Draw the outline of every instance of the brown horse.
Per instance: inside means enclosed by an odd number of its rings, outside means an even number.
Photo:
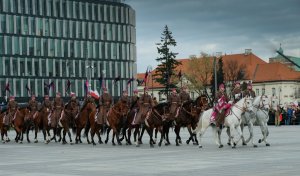
[[[96,107],[94,103],[90,102],[87,102],[81,109],[79,113],[76,117],[75,119],[76,129],[76,136],[75,140],[77,145],[79,141],[81,143],[82,143],[81,138],[81,133],[82,129],[88,126],[89,126],[89,117],[92,112],[96,111]],[[87,133],[84,134],[86,135],[88,144],[90,144],[89,138]]]
[[[72,139],[70,129],[71,127],[72,129],[75,125],[75,119],[78,114],[78,110],[70,110],[65,108],[64,110],[63,110],[61,118],[59,120],[59,125],[63,130],[63,135],[62,142],[63,144],[67,144],[67,142],[65,138],[66,134],[67,132],[70,140],[71,145],[72,143]],[[59,131],[61,131],[60,129]]]
[[[99,114],[97,113],[101,113],[100,110],[101,112],[101,107],[100,107],[94,111],[91,112],[89,118],[89,123],[90,121],[89,125],[91,126],[85,128],[85,134],[87,134],[89,129],[90,129],[91,139],[92,144],[95,145],[97,144],[94,141],[94,135],[96,134],[98,137],[98,142],[99,144],[103,144],[100,134],[100,130],[103,134],[105,131],[105,129],[106,125],[104,124],[99,124],[97,121],[97,117],[99,117]]]
[[[35,118],[33,120],[35,128],[35,135],[34,142],[37,143],[38,143],[37,136],[38,131],[42,129],[44,138],[44,143],[48,144],[50,141],[50,127],[48,125],[49,122],[48,117],[50,113],[50,109],[45,107],[43,107],[37,114]]]
[[[150,147],[154,147],[153,143],[154,144],[155,143],[153,139],[153,130],[156,128],[161,134],[160,143],[159,141],[158,145],[161,146],[163,138],[168,136],[167,134],[169,127],[171,120],[170,122],[169,115],[169,107],[168,103],[161,103],[153,107],[149,115],[149,116],[146,117],[145,121],[146,129],[150,137],[150,142],[149,140],[150,146]]]
[[[29,143],[31,142],[29,138],[29,133],[30,129],[36,128],[35,127],[35,118],[38,114],[38,112],[37,112],[33,115],[30,111],[25,115],[24,122],[24,134],[26,131],[27,142]]]
[[[137,114],[137,109],[132,107],[128,114],[126,120],[126,122],[123,127],[123,131],[122,132],[123,136],[120,140],[122,141],[124,137],[126,141],[127,146],[128,145],[132,145],[131,140],[131,135],[133,128],[134,130],[134,142],[136,142],[136,146],[139,146],[140,142],[141,144],[140,133],[140,124],[137,124],[133,125],[132,123],[134,119]],[[127,136],[126,133],[126,129],[127,131]],[[137,139],[138,136],[138,141]]]
[[[189,142],[189,141],[193,139],[194,134],[192,133],[191,129],[196,127],[196,126],[200,112],[198,114],[197,110],[196,105],[195,107],[194,101],[190,100],[191,101],[184,102],[181,107],[177,118],[175,118],[176,123],[175,128],[176,140],[175,138],[176,146],[178,146],[182,143],[180,135],[179,135],[181,127],[187,127],[188,131],[189,131],[190,137],[187,141],[188,144]]]
[[[126,117],[129,110],[129,108],[127,102],[124,102],[119,100],[108,112],[107,121],[110,128],[107,132],[107,137],[105,141],[105,143],[107,143],[110,129],[114,130],[113,131],[112,144],[115,145],[114,139],[116,135],[117,143],[120,145],[122,145],[119,136],[121,129],[124,125],[126,121]]]
[[[15,141],[18,142],[22,143],[23,141],[23,135],[24,131],[25,127],[24,129],[25,116],[30,113],[28,108],[20,108],[22,109],[18,109],[15,115],[14,114],[13,122],[12,122],[15,129],[16,133]]]
[[[3,123],[4,117],[6,114],[6,112],[1,112],[0,115],[0,125],[1,135],[1,139],[3,143],[11,141],[10,140],[8,137],[7,130],[8,132],[9,126],[7,126]],[[5,135],[5,140],[4,138]]]

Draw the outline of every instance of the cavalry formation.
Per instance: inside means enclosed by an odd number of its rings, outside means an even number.
[[[156,142],[157,133],[160,132],[160,139],[157,146],[161,146],[164,139],[166,145],[170,145],[169,136],[169,131],[171,127],[175,128],[176,139],[175,141],[177,146],[183,143],[180,134],[180,129],[185,126],[188,130],[190,135],[186,142],[187,144],[191,142],[202,147],[202,137],[209,126],[213,128],[216,143],[220,148],[223,147],[220,136],[223,128],[227,128],[228,140],[228,144],[235,148],[241,139],[244,146],[251,141],[252,145],[258,147],[253,141],[253,125],[256,124],[260,126],[263,136],[259,142],[265,142],[268,147],[267,137],[269,134],[267,123],[269,118],[269,111],[278,107],[278,99],[265,95],[261,96],[255,96],[249,87],[248,92],[236,91],[240,88],[238,82],[235,88],[232,92],[231,101],[227,96],[224,90],[224,86],[220,85],[218,94],[217,94],[214,107],[209,107],[209,101],[205,95],[201,95],[195,100],[191,100],[185,86],[178,95],[174,88],[166,103],[156,103],[148,93],[148,89],[145,88],[144,93],[140,98],[135,90],[134,95],[129,97],[126,90],[117,102],[113,103],[112,98],[104,87],[103,93],[97,101],[88,93],[82,106],[80,105],[74,93],[70,94],[71,98],[69,102],[64,104],[58,92],[52,103],[49,99],[49,96],[45,95],[43,103],[39,106],[33,95],[27,107],[19,108],[13,97],[10,97],[7,111],[1,112],[0,117],[1,138],[3,143],[10,142],[7,132],[12,126],[16,132],[15,142],[23,143],[23,135],[27,134],[27,141],[30,142],[29,135],[30,130],[34,128],[35,134],[34,142],[38,143],[37,136],[38,132],[42,130],[44,137],[44,141],[47,145],[51,141],[67,143],[66,136],[68,134],[70,143],[73,143],[71,131],[75,134],[75,144],[82,143],[81,137],[82,131],[87,138],[87,142],[96,145],[94,138],[97,134],[99,144],[103,143],[101,135],[107,134],[104,142],[108,143],[110,131],[112,131],[112,144],[116,146],[115,139],[118,145],[122,145],[124,139],[127,145],[131,145],[131,133],[133,132],[134,141],[136,146],[142,145],[142,137],[146,130],[150,138],[149,143],[152,148]],[[243,134],[243,129],[246,124],[248,126],[250,134],[249,138],[245,140]],[[199,134],[199,142],[198,142],[196,134]],[[50,134],[51,129],[53,131],[52,138]]]

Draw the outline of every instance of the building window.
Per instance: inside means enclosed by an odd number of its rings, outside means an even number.
[[[262,88],[262,95],[265,95],[265,88]]]
[[[259,89],[256,89],[256,96],[259,96]]]
[[[276,94],[276,89],[274,88],[272,88],[272,95],[275,96]]]

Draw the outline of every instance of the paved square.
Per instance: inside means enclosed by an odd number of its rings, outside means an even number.
[[[173,145],[151,148],[148,146],[148,133],[143,140],[144,144],[140,147],[121,145],[123,146],[112,146],[111,143],[94,146],[86,144],[72,145],[64,145],[52,142],[49,145],[42,143],[42,134],[39,132],[39,144],[31,143],[17,144],[14,142],[4,144],[0,143],[0,175],[11,176],[15,175],[32,176],[40,176],[57,175],[61,176],[74,175],[126,175],[130,176],[137,175],[141,176],[156,175],[226,175],[300,175],[300,126],[284,126],[278,127],[270,126],[270,131],[269,142],[271,146],[267,147],[263,144],[259,144],[258,148],[254,148],[250,145],[246,146],[239,144],[237,148],[233,149],[226,145],[221,149],[217,148],[213,141],[211,129],[208,129],[203,139],[203,148],[200,149],[196,146],[184,144],[178,147],[174,146],[174,132],[171,131],[170,138]],[[254,136],[256,144],[261,135],[259,127],[255,127]],[[224,130],[222,136],[222,143],[226,144],[228,138]],[[184,128],[182,132],[182,138],[185,142],[187,138],[187,132]],[[14,138],[15,133],[12,130],[9,134],[11,139]],[[249,134],[245,132],[246,138]],[[33,139],[32,133],[30,138]]]

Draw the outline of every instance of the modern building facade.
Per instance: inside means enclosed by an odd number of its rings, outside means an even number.
[[[91,89],[100,91],[101,86],[99,82],[100,75],[104,75],[104,84],[112,95],[116,96],[120,95],[122,90],[126,89],[128,79],[132,78],[136,73],[136,48],[135,11],[128,5],[121,2],[121,0],[87,0],[0,0],[0,80],[1,88],[0,97],[8,96],[8,91],[4,90],[9,84],[10,95],[14,95],[18,98],[25,98],[29,96],[28,87],[31,92],[39,96],[43,96],[46,92],[44,85],[53,82],[55,86],[49,91],[51,97],[57,92],[61,92],[63,97],[67,95],[68,82],[71,82],[69,91],[75,92],[80,97],[85,96],[85,85],[87,78],[90,78]],[[119,76],[121,80],[114,84],[114,79]],[[128,88],[133,90],[133,84]]]

